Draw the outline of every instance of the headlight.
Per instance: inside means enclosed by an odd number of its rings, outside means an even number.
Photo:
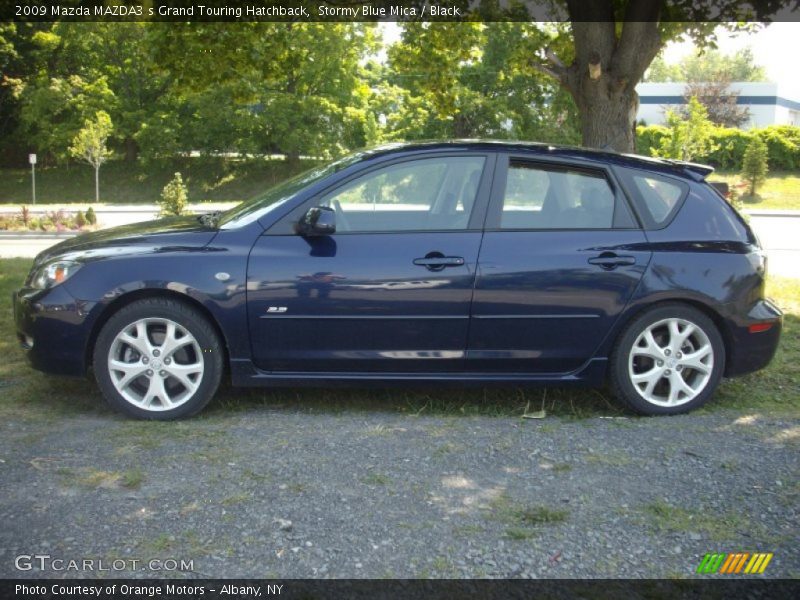
[[[30,280],[30,286],[35,289],[48,289],[63,282],[73,275],[81,267],[80,263],[73,261],[54,261],[37,268],[31,275]]]

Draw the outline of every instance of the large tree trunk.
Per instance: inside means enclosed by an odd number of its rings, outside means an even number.
[[[635,124],[638,107],[638,96],[635,91],[627,87],[618,91],[601,80],[589,82],[580,89],[573,92],[581,119],[581,129],[583,146],[605,149],[628,153],[635,152]]]
[[[617,25],[614,0],[567,0],[575,52],[573,63],[565,66],[549,49],[546,54],[551,66],[534,65],[540,70],[556,78],[569,91],[576,103],[581,119],[582,140],[585,146],[630,153],[635,151],[635,122],[639,99],[634,89],[663,44],[657,24],[663,0],[627,0],[623,22]]]

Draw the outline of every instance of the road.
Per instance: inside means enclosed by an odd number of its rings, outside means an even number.
[[[783,211],[776,211],[772,213],[766,212],[751,213],[750,222],[768,253],[770,273],[786,277],[800,278],[800,211],[793,215]],[[62,240],[47,235],[21,234],[16,236],[3,235],[0,239],[0,258],[19,257],[32,257],[42,250]],[[115,207],[97,214],[101,223],[107,227],[151,219],[156,215],[156,207]],[[213,210],[227,207],[228,205],[213,206],[203,205],[202,210]]]

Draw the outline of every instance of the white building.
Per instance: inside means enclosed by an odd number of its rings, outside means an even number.
[[[800,126],[800,94],[792,93],[775,83],[757,82],[733,82],[730,86],[731,90],[739,93],[736,104],[745,106],[749,109],[750,119],[743,125],[744,129],[774,125],[791,125]],[[686,83],[641,83],[636,87],[640,103],[637,119],[649,125],[665,123],[665,109],[675,108],[686,103],[684,95]]]

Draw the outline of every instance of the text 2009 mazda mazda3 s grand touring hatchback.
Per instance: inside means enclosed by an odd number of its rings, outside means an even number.
[[[765,367],[777,349],[782,323],[781,311],[764,297],[766,259],[751,229],[704,178],[712,170],[705,166],[526,143],[443,142],[389,146],[359,153],[293,179],[230,211],[215,215],[170,218],[81,235],[42,252],[14,300],[17,334],[34,367],[53,374],[84,375],[91,368],[108,403],[134,417],[169,419],[195,414],[211,400],[226,370],[234,385],[430,384],[443,382],[511,385],[576,383],[597,386],[608,382],[618,400],[643,414],[674,414],[697,408],[711,397],[723,376],[735,376]]]

